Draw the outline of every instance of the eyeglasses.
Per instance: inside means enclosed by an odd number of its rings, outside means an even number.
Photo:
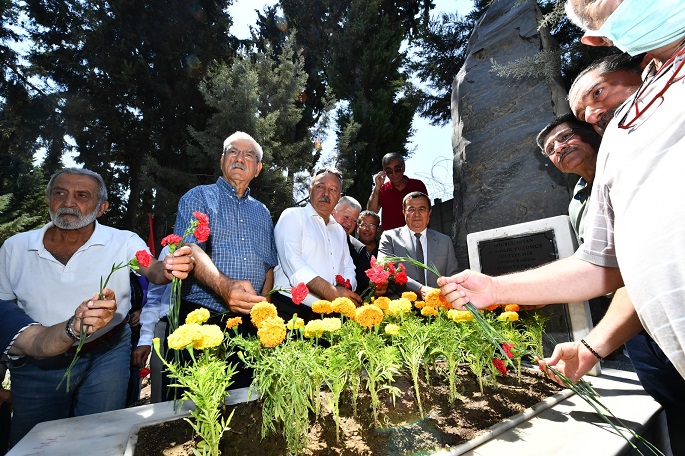
[[[245,160],[250,161],[257,161],[258,157],[256,152],[252,150],[241,151],[235,147],[231,147],[226,150],[225,154],[229,157],[233,158],[237,158],[238,156],[242,155]]]
[[[404,171],[404,167],[402,166],[397,166],[394,168],[385,168],[384,170],[386,174],[386,175],[399,174],[403,172]]]
[[[428,208],[424,206],[421,206],[417,208],[415,207],[409,207],[405,209],[405,213],[406,212],[409,214],[413,214],[416,212],[423,214],[427,212],[428,212]]]
[[[377,224],[363,223],[362,223],[358,225],[360,226],[358,227],[363,228],[374,229],[378,227],[378,225]]]
[[[659,73],[652,77],[645,79],[638,90],[625,114],[618,122],[618,127],[622,129],[630,129],[635,123],[657,100],[661,98],[671,85],[683,79],[685,75],[681,75],[676,77],[685,64],[685,58],[682,58],[679,64],[674,68],[673,72],[666,82],[662,89],[641,109],[638,104],[640,99],[649,87],[660,78]],[[666,68],[669,64],[671,60],[674,61],[685,54],[685,49],[682,49],[671,57],[661,68]],[[634,110],[634,116],[629,120],[629,116]]]
[[[542,151],[543,155],[551,158],[555,155],[556,151],[556,146],[560,144],[565,144],[572,139],[575,135],[575,131],[572,129],[567,129],[559,133],[553,138],[548,141],[546,148]]]

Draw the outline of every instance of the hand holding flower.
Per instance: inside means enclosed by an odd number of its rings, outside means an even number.
[[[188,277],[189,272],[193,270],[195,261],[193,256],[191,247],[187,245],[184,245],[168,255],[163,260],[164,275],[170,282],[175,277],[182,280]]]
[[[107,325],[112,319],[116,311],[117,307],[115,295],[111,289],[105,288],[102,292],[103,299],[99,298],[100,293],[96,294],[88,300],[84,301],[75,311],[72,327],[73,333],[80,336],[81,326],[83,322],[83,329],[87,334],[91,334]]]

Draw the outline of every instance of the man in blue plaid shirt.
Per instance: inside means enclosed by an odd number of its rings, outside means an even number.
[[[207,308],[213,316],[209,321],[216,323],[224,319],[226,313],[243,315],[243,323],[238,330],[242,333],[257,334],[249,320],[249,313],[254,304],[266,300],[265,296],[272,289],[274,281],[273,272],[278,260],[274,237],[274,231],[270,213],[266,206],[250,195],[249,183],[262,171],[263,148],[249,135],[242,132],[235,132],[224,141],[221,163],[222,175],[214,184],[197,186],[186,193],[179,201],[175,229],[176,235],[183,235],[193,217],[193,212],[198,211],[209,215],[210,235],[206,242],[200,243],[192,236],[187,240],[194,243],[209,255],[195,255],[196,261],[194,274],[183,282],[182,299],[179,322],[185,321],[185,316],[191,311],[201,307]],[[233,386],[244,386],[237,379]]]

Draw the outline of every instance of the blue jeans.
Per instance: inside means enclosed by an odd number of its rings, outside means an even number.
[[[647,393],[662,405],[666,414],[671,445],[674,455],[685,455],[685,437],[682,432],[685,428],[685,414],[682,409],[685,399],[685,380],[679,373],[657,344],[646,332],[642,331],[625,344],[629,356],[641,384]]]
[[[70,389],[66,392],[66,380],[57,388],[73,356],[61,355],[41,360],[26,359],[24,365],[10,366],[13,415],[11,426],[10,447],[14,445],[32,429],[36,424],[47,421],[120,409],[125,407],[131,352],[131,335],[129,325],[125,324],[118,333],[89,351],[81,353],[71,372]]]

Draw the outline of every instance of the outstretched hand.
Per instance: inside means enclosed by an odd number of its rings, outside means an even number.
[[[249,314],[253,306],[257,303],[268,300],[265,297],[258,295],[249,281],[245,280],[229,280],[226,285],[222,286],[220,293],[230,311],[241,314]]]
[[[97,294],[80,304],[76,309],[74,315],[74,319],[72,328],[76,334],[80,334],[81,322],[83,320],[83,327],[90,334],[106,326],[112,319],[116,311],[117,307],[115,295],[111,289],[105,288],[101,293]],[[102,294],[102,300],[98,297]]]
[[[482,309],[497,303],[495,292],[495,288],[492,277],[486,275],[472,270],[467,269],[450,277],[440,277],[437,281],[442,293],[451,304],[453,308],[463,310],[467,302],[471,302],[476,308]]]
[[[547,374],[550,379],[563,386],[567,386],[564,382],[547,367],[549,366],[554,367],[557,371],[565,376],[574,383],[578,381],[594,367],[599,360],[595,356],[582,346],[581,342],[565,342],[557,345],[554,350],[552,356],[543,360],[538,359],[539,368]]]

